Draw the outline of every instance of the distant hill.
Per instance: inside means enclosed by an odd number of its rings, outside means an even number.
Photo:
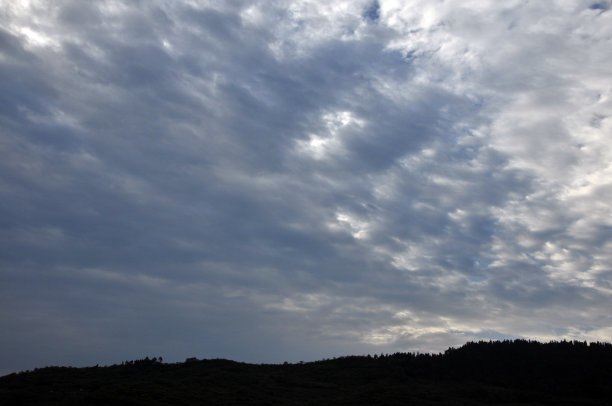
[[[571,341],[552,342],[544,344],[534,341],[516,340],[512,341],[470,342],[459,348],[451,348],[441,354],[396,353],[391,355],[349,356],[307,363],[275,365],[266,364],[256,365],[219,359],[209,360],[189,359],[182,363],[163,363],[156,358],[124,362],[120,365],[81,368],[47,367],[0,377],[0,404],[5,405],[325,405],[572,405],[612,405],[612,345],[608,343],[590,343]]]

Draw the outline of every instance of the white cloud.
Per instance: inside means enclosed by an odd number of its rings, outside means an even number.
[[[343,352],[438,350],[475,338],[502,337],[610,339],[608,312],[612,290],[610,205],[612,165],[609,68],[612,13],[587,1],[507,2],[380,1],[379,19],[367,18],[370,1],[329,3],[317,1],[226,3],[178,2],[12,2],[0,15],[1,76],[9,79],[0,83],[0,183],[3,251],[1,275],[8,281],[2,309],[23,308],[23,318],[12,317],[0,328],[15,332],[2,343],[9,353],[35,349],[36,337],[23,340],[45,304],[54,309],[43,333],[69,326],[48,345],[63,349],[66,363],[84,359],[85,347],[74,351],[61,343],[99,333],[99,357],[109,357],[118,341],[126,351],[136,351],[141,341],[151,348],[175,348],[180,335],[193,337],[172,352],[176,358],[205,354],[259,361],[280,357],[318,358]],[[123,307],[130,310],[115,321],[98,315]],[[11,368],[36,367],[35,356],[23,367],[16,358],[3,361]],[[105,327],[77,327],[90,315]],[[147,337],[130,329],[133,324],[146,331],[169,331]]]

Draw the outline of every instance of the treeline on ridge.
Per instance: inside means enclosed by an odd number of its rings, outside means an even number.
[[[401,353],[359,356],[345,356],[313,362],[274,364],[250,364],[220,359],[187,358],[183,363],[164,363],[161,357],[146,358],[103,367],[72,368],[68,367],[47,367],[0,377],[0,404],[101,404],[120,403],[157,405],[162,404],[192,404],[205,401],[211,404],[397,404],[408,401],[414,404],[500,404],[512,402],[528,405],[544,404],[604,405],[612,398],[612,344],[575,341],[560,341],[545,343],[526,340],[470,342],[458,348],[451,348],[440,354],[416,353]]]

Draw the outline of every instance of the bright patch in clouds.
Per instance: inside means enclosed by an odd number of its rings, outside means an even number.
[[[359,129],[365,126],[364,121],[357,118],[350,112],[346,111],[324,114],[322,118],[324,125],[324,131],[322,135],[310,134],[307,141],[297,140],[298,149],[316,160],[332,158],[334,154],[342,154],[344,146],[342,145],[343,131],[346,127],[352,126]]]

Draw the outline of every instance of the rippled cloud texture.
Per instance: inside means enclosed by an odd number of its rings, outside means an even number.
[[[0,14],[0,370],[7,372],[51,364],[84,365],[161,355],[170,362],[192,356],[260,362],[296,361],[337,355],[405,351],[437,351],[475,339],[510,338],[612,340],[612,79],[612,12],[609,1],[577,0],[536,1],[309,1],[2,1]]]

